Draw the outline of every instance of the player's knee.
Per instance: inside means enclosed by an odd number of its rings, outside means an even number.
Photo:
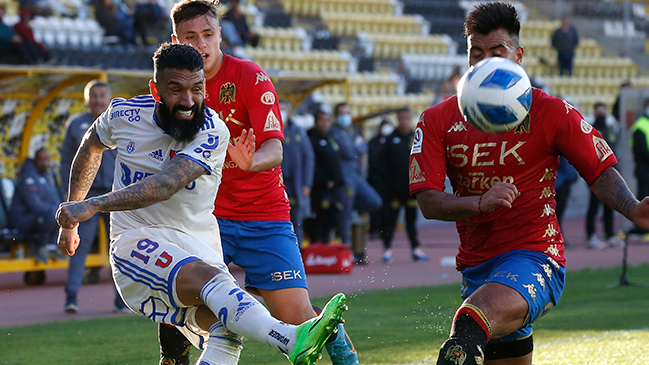
[[[229,273],[221,268],[209,265],[201,260],[196,260],[183,265],[178,272],[176,279],[176,289],[179,298],[184,305],[197,305],[202,304],[200,297],[201,289],[217,275],[226,275],[230,277]]]
[[[476,342],[458,338],[450,338],[441,347],[437,362],[437,365],[455,365],[459,364],[468,365],[480,365],[484,364],[484,358],[483,345],[480,345]]]

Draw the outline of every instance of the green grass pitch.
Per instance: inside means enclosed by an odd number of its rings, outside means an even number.
[[[568,273],[565,292],[558,306],[535,324],[534,365],[604,365],[649,364],[649,265],[629,268],[629,278],[642,286],[611,288],[618,280],[621,269],[589,270]],[[349,310],[346,315],[346,326],[359,352],[361,364],[435,364],[438,348],[448,335],[451,319],[460,302],[458,285],[441,286],[348,293]],[[77,364],[111,365],[158,364],[157,326],[147,319],[135,316],[121,316],[14,327],[0,328],[0,365]],[[288,360],[268,346],[246,339],[240,364],[288,364]],[[326,353],[318,364],[331,364]],[[314,304],[323,305],[327,298],[315,298]],[[192,349],[192,360],[196,360],[199,354],[198,350]]]

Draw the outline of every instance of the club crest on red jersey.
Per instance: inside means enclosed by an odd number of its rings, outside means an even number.
[[[593,142],[599,161],[602,162],[607,158],[613,154],[612,150],[605,140],[594,135],[593,136]]]
[[[231,102],[235,102],[236,101],[235,96],[236,91],[235,88],[235,84],[228,82],[224,83],[226,84],[221,85],[220,90],[220,95],[219,99],[221,104],[227,104]]]
[[[272,110],[268,113],[267,119],[263,130],[264,132],[269,131],[280,131],[281,129],[281,123]]]
[[[425,181],[426,179],[423,175],[420,167],[416,159],[413,158],[412,162],[410,166],[409,177],[409,183],[411,184]]]

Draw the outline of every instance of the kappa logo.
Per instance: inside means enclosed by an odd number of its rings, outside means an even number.
[[[454,132],[468,131],[463,121],[457,121],[447,132],[447,133]]]
[[[269,79],[263,72],[260,72],[256,73],[256,81],[255,85],[256,85],[260,82],[265,82],[269,80]]]
[[[566,109],[566,113],[567,115],[570,111],[570,110],[574,109],[574,105],[573,107],[568,101],[564,100],[563,101],[564,105]]]
[[[605,140],[594,135],[593,136],[593,142],[599,161],[602,162],[606,159],[613,154],[613,153],[610,147]]]
[[[149,157],[151,157],[159,161],[163,161],[164,159],[164,157],[161,149],[157,149],[159,150],[153,151],[150,154],[149,152]]]
[[[415,131],[413,139],[413,143],[410,154],[412,155],[415,154],[421,153],[423,144],[423,131],[422,129],[418,127]]]
[[[281,123],[272,110],[268,113],[268,114],[265,125],[263,130],[264,132],[269,131],[280,131],[281,129]]]
[[[219,99],[221,104],[227,104],[232,102],[236,102],[236,88],[235,84],[228,82],[224,83],[226,84],[221,85],[220,90],[220,95]]]
[[[268,91],[261,95],[261,102],[266,105],[272,105],[275,103],[276,99],[274,94],[272,91]]]
[[[583,133],[588,134],[592,132],[593,128],[590,124],[583,119],[582,118],[580,125],[581,129]]]
[[[410,166],[409,175],[409,183],[411,184],[426,181],[426,179],[423,175],[419,165],[416,159],[413,158],[412,162]]]

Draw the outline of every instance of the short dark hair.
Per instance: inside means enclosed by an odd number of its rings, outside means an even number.
[[[154,73],[155,80],[159,74],[166,69],[186,70],[194,72],[204,69],[203,60],[200,52],[192,46],[187,44],[178,44],[167,42],[160,45],[153,55]]]
[[[608,108],[606,104],[602,102],[596,102],[593,107],[594,110],[600,107],[603,107]]]
[[[345,102],[341,102],[341,103],[336,104],[333,110],[335,115],[337,116],[339,112],[339,109],[344,106],[348,106],[350,105]]]
[[[475,34],[486,35],[497,29],[505,29],[510,36],[514,37],[518,43],[521,25],[519,17],[515,7],[508,3],[501,2],[479,3],[468,16],[464,24],[464,33],[467,38]]]
[[[398,114],[407,112],[408,113],[412,112],[411,111],[409,107],[401,107],[403,108],[399,108],[396,112]]]
[[[182,0],[174,5],[170,12],[174,34],[175,34],[177,25],[185,21],[190,20],[203,15],[208,15],[218,20],[217,4],[219,4],[219,0]]]

